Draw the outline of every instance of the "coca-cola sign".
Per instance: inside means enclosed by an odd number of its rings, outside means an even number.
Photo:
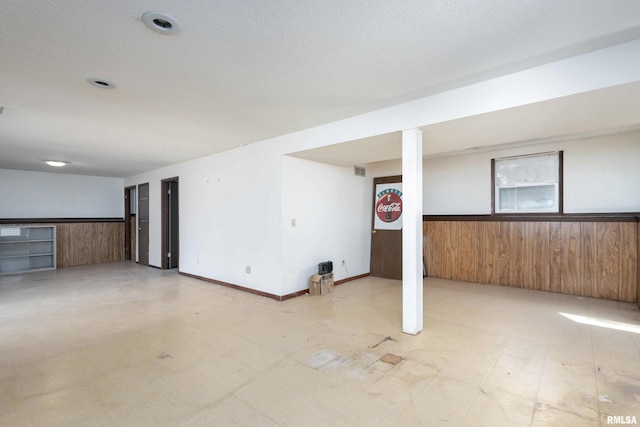
[[[386,223],[392,223],[398,220],[402,213],[402,193],[399,189],[393,188],[387,188],[377,193],[377,200],[375,206],[375,213],[378,219]]]

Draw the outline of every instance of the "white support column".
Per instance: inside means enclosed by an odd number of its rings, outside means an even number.
[[[402,137],[403,214],[402,244],[403,284],[403,332],[416,335],[423,330],[423,289],[422,206],[422,131],[418,129],[403,130]]]

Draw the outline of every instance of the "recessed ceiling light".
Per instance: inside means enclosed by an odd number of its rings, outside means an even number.
[[[115,88],[115,84],[109,81],[104,79],[94,78],[88,78],[87,81],[88,82],[93,85],[100,88],[109,89]]]
[[[142,17],[143,22],[150,28],[153,30],[163,34],[173,34],[177,33],[180,29],[178,22],[174,18],[167,14],[160,12],[150,11],[143,14]]]
[[[55,161],[51,160],[49,161],[45,161],[46,164],[53,167],[62,167],[70,163],[71,162],[61,161]]]

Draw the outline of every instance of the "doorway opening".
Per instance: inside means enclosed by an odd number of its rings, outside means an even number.
[[[136,186],[132,186],[124,188],[124,207],[125,215],[124,219],[125,235],[124,248],[125,260],[136,260],[136,229],[137,231],[136,220],[137,201],[136,194]]]
[[[402,247],[401,202],[397,204],[396,196],[401,195],[402,181],[402,175],[375,178],[373,188],[373,212],[370,261],[370,276],[402,280]],[[380,220],[375,219],[378,215]]]
[[[161,242],[162,264],[162,269],[171,269],[179,267],[179,180],[177,176],[169,179],[162,180],[162,199],[162,235]]]
[[[137,189],[138,205],[137,209],[138,229],[138,260],[139,264],[149,266],[149,183],[139,184]]]

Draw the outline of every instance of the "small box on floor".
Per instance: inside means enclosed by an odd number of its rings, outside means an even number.
[[[313,296],[316,295],[325,295],[332,291],[334,286],[333,273],[323,274],[324,275],[316,274],[311,276],[309,286],[309,294]]]
[[[321,280],[322,276],[318,274],[311,276],[309,282],[309,294],[313,296],[318,295],[320,295],[321,289]]]

